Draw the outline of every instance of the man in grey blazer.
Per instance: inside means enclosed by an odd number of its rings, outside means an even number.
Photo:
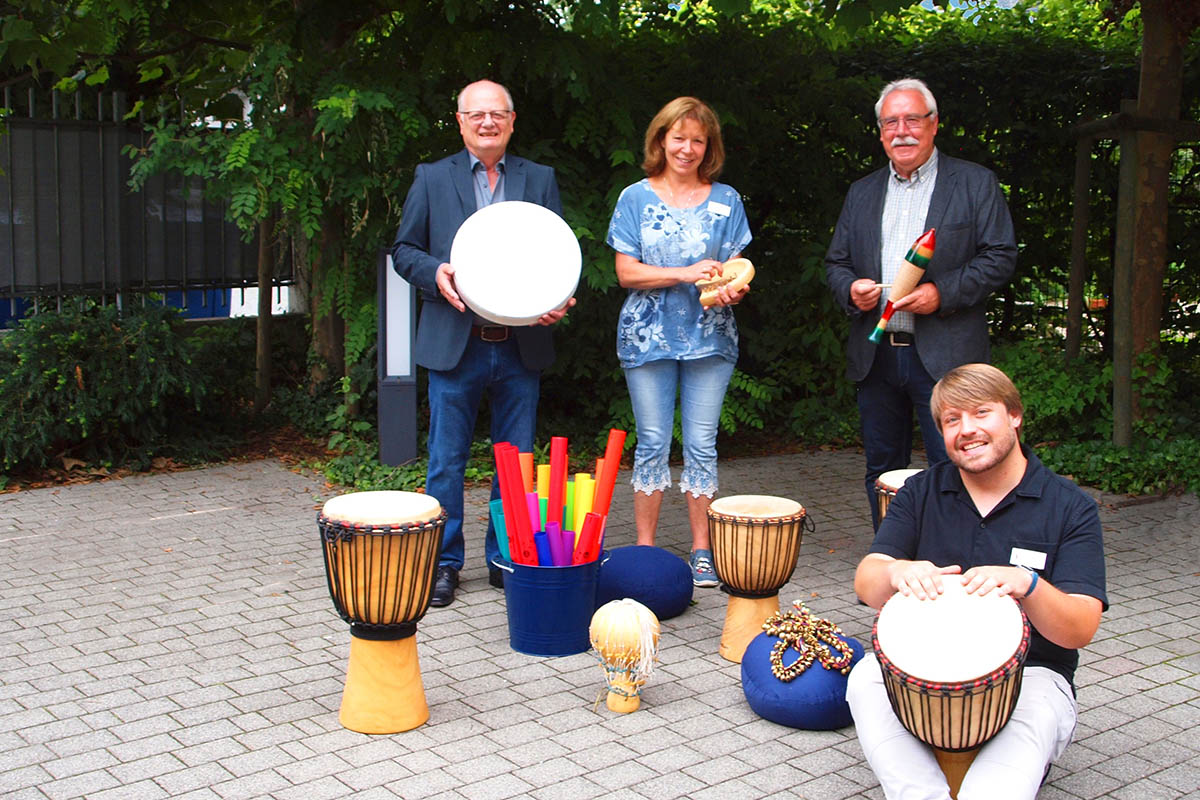
[[[987,297],[1010,281],[1015,269],[1017,250],[1011,217],[995,175],[982,166],[938,153],[934,143],[938,128],[937,102],[924,82],[909,78],[891,82],[882,91],[874,109],[888,165],[853,183],[848,192],[826,257],[827,278],[834,298],[850,315],[847,376],[856,383],[866,462],[865,486],[875,528],[879,522],[874,483],[885,472],[908,467],[911,457],[913,412],[917,416],[930,466],[948,458],[928,408],[932,387],[948,370],[968,362],[988,362],[990,352],[986,314]],[[936,249],[916,290],[894,304],[896,312],[878,346],[868,340],[888,298],[880,283],[890,285],[910,246],[928,228],[936,228]]]
[[[561,214],[561,202],[553,169],[506,153],[517,116],[508,89],[489,80],[471,83],[459,93],[456,117],[466,149],[442,160],[418,166],[402,212],[402,219],[391,252],[396,272],[421,291],[422,302],[415,346],[416,362],[428,370],[430,417],[426,492],[440,501],[447,515],[432,605],[445,606],[453,601],[464,559],[463,518],[464,474],[481,398],[487,393],[490,407],[492,440],[510,442],[524,452],[532,451],[541,371],[555,359],[550,325],[562,318],[575,299],[529,326],[509,327],[494,324],[468,309],[456,290],[449,251],[459,227],[476,210],[492,203],[515,199],[536,203]],[[489,522],[485,544],[491,584],[502,586],[502,573],[491,564],[499,554],[495,531]],[[492,497],[498,497],[498,486],[494,480]]]

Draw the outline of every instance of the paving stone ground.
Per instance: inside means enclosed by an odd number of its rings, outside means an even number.
[[[694,607],[663,625],[659,665],[635,714],[615,715],[604,708],[601,670],[592,654],[537,659],[510,649],[504,594],[488,586],[481,551],[486,489],[469,492],[468,563],[456,604],[428,612],[417,633],[422,678],[432,717],[426,725],[398,735],[368,736],[344,730],[337,720],[350,637],[329,598],[314,522],[319,505],[339,491],[271,460],[0,496],[0,540],[6,552],[0,587],[0,795],[7,798],[189,798],[408,798],[572,798],[804,798],[824,800],[882,797],[850,728],[829,732],[799,731],[762,720],[746,705],[737,667],[717,654],[727,597],[716,589],[697,589]],[[1193,494],[1131,503],[1120,497],[1100,497],[1108,558],[1110,608],[1078,671],[1080,719],[1075,741],[1051,771],[1041,799],[1200,797],[1200,503]],[[872,612],[855,602],[850,578],[871,537],[861,485],[862,454],[844,451],[722,461],[722,494],[774,494],[802,501],[817,527],[805,536],[797,569],[780,594],[785,607],[796,598],[869,646]],[[664,504],[659,544],[681,555],[689,548],[683,501],[674,491]],[[619,489],[607,535],[609,547],[634,543],[628,489]]]

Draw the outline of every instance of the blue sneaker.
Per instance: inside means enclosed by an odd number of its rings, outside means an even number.
[[[704,549],[691,551],[689,561],[694,587],[714,587],[720,584],[714,568],[711,551]]]

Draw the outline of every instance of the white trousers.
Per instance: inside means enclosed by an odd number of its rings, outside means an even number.
[[[1059,674],[1045,667],[1029,667],[1024,670],[1019,700],[1007,725],[980,750],[962,782],[958,795],[959,800],[1011,800],[1034,799],[1040,787],[1047,765],[1060,756],[1070,742],[1076,723],[1077,707],[1068,682]],[[946,800],[950,797],[947,782],[930,748],[914,737],[902,726],[887,697],[878,661],[870,651],[854,667],[848,680],[847,697],[864,754],[889,800]]]

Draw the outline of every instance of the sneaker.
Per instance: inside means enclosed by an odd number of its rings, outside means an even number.
[[[714,568],[710,550],[701,549],[692,551],[689,558],[689,562],[694,586],[699,587],[713,587],[718,585],[719,581]]]

